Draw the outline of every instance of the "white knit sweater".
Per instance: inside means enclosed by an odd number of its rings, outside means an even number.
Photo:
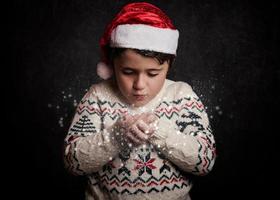
[[[135,200],[152,199],[169,200],[190,199],[189,194],[192,184],[187,174],[204,175],[211,171],[215,160],[215,141],[210,129],[209,122],[204,106],[188,84],[181,82],[176,82],[166,79],[163,87],[156,97],[143,107],[134,108],[126,104],[112,80],[93,85],[81,101],[78,107],[68,134],[65,140],[65,162],[67,167],[72,173],[80,175],[87,175],[89,179],[86,195],[87,200],[99,199],[126,200]],[[133,114],[151,111],[159,117],[159,128],[147,144],[136,147],[131,147],[121,141],[115,123],[120,116],[129,113]]]

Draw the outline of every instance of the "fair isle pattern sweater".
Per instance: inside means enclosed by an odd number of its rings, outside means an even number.
[[[86,196],[87,200],[104,199],[123,200],[152,199],[169,200],[190,199],[189,191],[193,185],[187,174],[204,175],[211,171],[215,160],[215,142],[209,125],[209,121],[203,105],[189,85],[183,82],[176,82],[166,79],[163,87],[156,97],[143,107],[136,108],[126,104],[122,96],[111,81],[106,81],[93,85],[78,105],[77,110],[65,141],[65,162],[68,169],[73,173],[79,175],[88,175],[89,181]],[[150,139],[149,143],[134,147],[124,143],[121,139],[118,128],[115,124],[118,118],[126,114],[138,114],[143,112],[152,112],[159,117],[158,129]]]

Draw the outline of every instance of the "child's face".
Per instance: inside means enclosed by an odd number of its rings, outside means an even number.
[[[129,104],[133,105],[137,107],[145,105],[157,95],[161,89],[165,81],[169,66],[168,62],[164,62],[161,66],[155,58],[145,57],[139,54],[132,50],[129,49],[124,51],[121,55],[114,60],[114,64],[115,76],[119,89]]]

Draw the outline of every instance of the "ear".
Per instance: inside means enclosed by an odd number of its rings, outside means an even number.
[[[112,77],[113,73],[113,71],[112,67],[103,62],[99,62],[97,65],[97,75],[103,79],[106,80]]]

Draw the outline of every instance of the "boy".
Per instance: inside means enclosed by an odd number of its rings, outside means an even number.
[[[65,141],[65,162],[68,168],[72,173],[80,175],[87,175],[89,179],[88,187],[86,191],[86,199],[120,199],[124,200],[133,199],[156,199],[169,200],[190,199],[189,192],[192,186],[188,174],[204,175],[211,171],[215,160],[215,144],[205,109],[197,96],[188,84],[183,82],[176,82],[166,79],[167,72],[173,61],[176,54],[179,33],[169,19],[159,8],[147,3],[132,3],[125,6],[113,20],[106,30],[100,42],[104,63],[98,65],[98,74],[107,80],[92,86],[80,103]]]

